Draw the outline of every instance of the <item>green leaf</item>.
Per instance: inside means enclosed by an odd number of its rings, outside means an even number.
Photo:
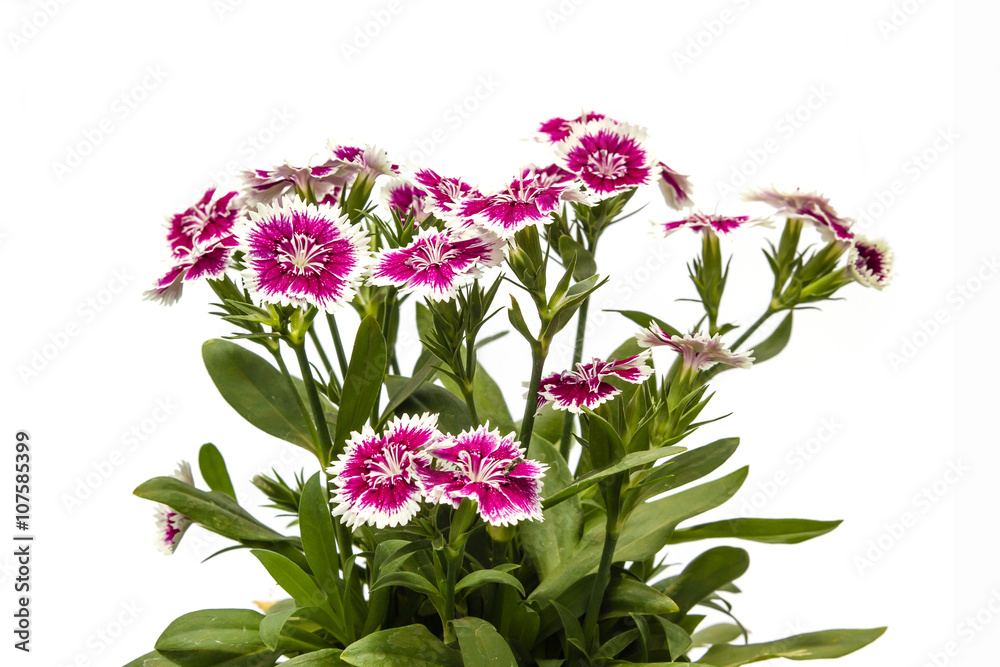
[[[632,614],[655,615],[666,614],[678,611],[678,605],[667,595],[639,581],[629,578],[619,578],[609,585],[602,603],[600,619],[623,617]]]
[[[685,520],[714,508],[726,501],[739,489],[747,474],[746,467],[724,477],[638,507],[630,515],[620,536],[614,558],[615,561],[642,561],[656,554],[665,546],[670,535],[678,524]],[[537,588],[529,595],[529,599],[544,601],[556,598],[580,578],[595,571],[600,559],[605,537],[604,520],[590,522],[575,548],[562,562],[558,570],[543,578]]]
[[[490,623],[476,617],[466,617],[452,622],[462,654],[464,667],[513,667],[518,664],[508,644]]]
[[[436,371],[432,363],[427,363],[418,367],[411,378],[406,378],[399,376],[385,376],[385,383],[389,400],[379,420],[382,424],[395,413],[396,408],[422,386],[431,381]]]
[[[340,576],[340,561],[327,493],[320,480],[320,474],[316,473],[304,484],[299,510],[299,524],[302,543],[308,565],[320,587],[324,591],[336,618],[340,618],[343,614],[341,581]]]
[[[377,321],[372,316],[366,316],[362,321],[357,332],[348,368],[344,378],[332,453],[330,460],[334,460],[343,449],[352,432],[361,430],[371,415],[380,395],[388,359],[387,346]]]
[[[495,583],[510,586],[519,591],[523,597],[526,592],[518,579],[508,573],[493,569],[475,570],[462,578],[455,586],[455,592],[468,588],[472,589],[488,583]]]
[[[738,625],[727,623],[722,623],[711,626],[695,633],[692,637],[694,646],[704,646],[720,644],[727,644],[734,641],[743,635],[743,631]]]
[[[396,414],[420,414],[427,412],[438,414],[438,428],[444,432],[456,434],[471,427],[471,424],[466,404],[454,394],[443,387],[431,384],[425,384],[418,389],[397,407]]]
[[[324,609],[329,613],[334,614],[325,596],[312,577],[289,559],[279,554],[269,551],[258,549],[254,549],[250,552],[258,559],[279,586],[293,598],[299,607],[309,607],[316,606]]]
[[[635,476],[637,484],[641,484],[636,501],[640,503],[662,493],[688,484],[710,474],[727,461],[736,450],[739,443],[739,438],[725,438],[685,452],[669,460],[662,465],[648,471],[644,471]]]
[[[760,343],[754,346],[753,350],[754,364],[759,364],[776,356],[785,348],[789,341],[792,331],[793,312],[791,310],[770,336]]]
[[[576,615],[564,606],[554,600],[549,603],[557,612],[560,620],[563,626],[566,641],[570,644],[574,646],[582,652],[586,652],[586,641],[584,632],[580,623]]]
[[[612,658],[622,651],[639,638],[641,633],[638,629],[634,628],[615,635],[601,646],[597,654],[597,658],[608,659]]]
[[[840,525],[841,521],[822,521],[795,519],[739,518],[708,523],[676,530],[670,540],[672,544],[704,539],[721,538],[735,538],[771,544],[796,544],[829,533]]]
[[[671,446],[650,450],[633,452],[625,455],[621,460],[616,463],[598,470],[593,470],[578,478],[557,493],[543,501],[543,508],[548,509],[592,486],[604,478],[685,451],[685,447]]]
[[[295,624],[302,617],[303,609],[295,608],[267,615],[261,620],[259,630],[262,641],[273,651],[284,653],[291,651],[313,651],[329,647],[329,643],[312,633]]]
[[[569,323],[575,313],[589,296],[607,282],[607,278],[602,279],[597,275],[593,275],[571,286],[563,296],[555,303],[549,303],[551,318],[543,332],[544,337],[551,339]]]
[[[473,392],[475,397],[477,410],[480,419],[500,429],[501,433],[505,434],[515,430],[513,420],[500,388],[479,363],[473,382]],[[441,378],[443,385],[456,396],[462,397],[461,390],[458,385],[452,378],[445,376]]]
[[[283,536],[259,522],[242,508],[228,495],[215,491],[208,492],[202,491],[173,477],[157,477],[145,482],[135,489],[134,494],[139,497],[163,504],[190,518],[207,529],[234,540],[266,542],[279,541],[291,541],[295,539]]]
[[[397,571],[385,575],[379,578],[371,588],[372,592],[373,591],[394,586],[404,587],[426,595],[437,604],[443,604],[443,598],[439,590],[433,583],[423,576],[417,573],[408,571]]]
[[[638,325],[643,328],[647,328],[651,322],[655,322],[669,337],[682,335],[679,331],[660,319],[652,316],[640,311],[632,310],[621,310],[609,309],[605,312],[616,312],[624,316]]]
[[[266,433],[311,451],[315,450],[309,427],[295,397],[281,373],[264,359],[232,342],[215,339],[204,342],[202,354],[206,368],[216,387],[227,403],[249,422]]]
[[[705,662],[716,667],[735,667],[750,663],[779,657],[794,660],[828,659],[841,657],[865,647],[883,634],[887,628],[877,628],[858,630],[830,630],[803,634],[776,641],[757,644],[741,645],[721,645],[710,648],[698,663]]]
[[[235,492],[223,458],[218,449],[210,442],[201,447],[199,454],[199,468],[202,476],[211,490],[220,492],[236,499]]]
[[[263,616],[255,611],[242,609],[218,609],[192,612],[179,617],[168,626],[156,641],[155,649],[165,658],[183,667],[213,667],[217,666],[236,667],[257,667],[273,665],[280,655],[268,649],[260,638],[259,626]]]
[[[555,506],[544,510],[544,522],[522,522],[518,527],[523,546],[542,579],[564,569],[564,563],[570,557],[578,542],[582,531],[583,515],[582,505],[578,496],[574,495]],[[557,447],[534,433],[527,454],[528,458],[549,465],[543,480],[542,496],[553,495],[573,482],[573,476]]]
[[[342,661],[340,658],[342,651],[339,649],[322,649],[324,650],[315,651],[304,654],[282,663],[282,667],[339,667],[349,664]]]
[[[358,667],[463,667],[461,654],[447,647],[424,626],[416,624],[373,633],[353,643],[344,650],[340,657],[343,662]]]
[[[749,556],[745,550],[733,547],[717,547],[701,554],[689,563],[679,575],[658,583],[656,587],[661,590],[675,601],[683,614],[688,612],[694,606],[723,586],[743,575],[749,566]]]
[[[578,243],[569,236],[563,234],[559,239],[558,243],[560,256],[564,264],[568,266],[575,258],[575,269],[573,275],[574,280],[579,281],[583,280],[597,273],[597,264],[592,254],[582,245]]]
[[[625,454],[625,446],[615,428],[608,422],[597,414],[585,409],[588,420],[588,451],[590,455],[591,464],[596,468],[603,468],[621,460]]]

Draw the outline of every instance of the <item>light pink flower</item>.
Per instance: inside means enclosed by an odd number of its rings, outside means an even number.
[[[868,287],[873,287],[880,290],[888,285],[892,275],[893,253],[884,240],[870,240],[860,236],[856,236],[848,258],[848,265],[851,273],[857,282]]]
[[[365,176],[373,180],[379,176],[384,175],[395,176],[399,174],[399,167],[391,161],[386,151],[375,146],[367,145],[363,147],[337,144],[331,138],[327,146],[333,163],[346,172]]]
[[[296,167],[287,162],[270,169],[245,169],[240,173],[243,183],[243,194],[248,205],[252,207],[259,203],[270,204],[289,194],[293,193],[304,199],[311,197],[320,204],[334,205],[338,202],[345,186],[353,175],[353,171],[331,160],[327,160],[323,164],[314,166]]]
[[[662,162],[658,162],[654,169],[657,184],[668,206],[676,210],[691,207],[693,203],[690,194],[693,188],[688,177],[675,171]]]
[[[182,538],[193,522],[190,518],[163,504],[157,504],[154,514],[157,532],[156,545],[161,552],[168,555],[173,554]],[[194,482],[190,463],[182,461],[173,475],[177,479],[193,487]]]
[[[837,241],[850,243],[854,236],[850,229],[854,220],[839,216],[827,198],[817,193],[801,192],[785,193],[772,188],[762,188],[747,193],[743,199],[765,203],[775,208],[777,212],[791,218],[800,218],[810,221],[820,232],[827,242]]]
[[[636,334],[636,339],[641,347],[665,346],[682,355],[684,368],[693,371],[706,370],[718,363],[739,368],[750,368],[754,359],[750,356],[753,351],[735,353],[726,347],[718,334],[713,337],[700,334],[669,335],[660,327],[655,322],[651,322],[649,327]]]

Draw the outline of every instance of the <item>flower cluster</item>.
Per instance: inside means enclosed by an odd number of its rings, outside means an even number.
[[[498,430],[490,430],[488,423],[453,436],[441,433],[437,427],[437,415],[424,414],[420,416],[405,416],[394,418],[380,435],[367,426],[362,433],[354,433],[338,461],[327,470],[336,489],[333,514],[353,529],[366,524],[380,528],[404,525],[416,515],[423,501],[457,507],[465,497],[476,502],[479,515],[491,525],[512,525],[524,520],[542,521],[540,491],[546,465],[524,458],[525,452],[514,439],[514,434],[501,436]]]

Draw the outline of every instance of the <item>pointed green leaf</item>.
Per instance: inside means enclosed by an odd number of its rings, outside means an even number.
[[[380,395],[387,364],[387,346],[377,321],[372,316],[366,316],[362,321],[357,332],[347,372],[344,378],[331,459],[334,460],[343,449],[352,432],[361,430],[367,422]]]
[[[473,589],[488,583],[494,583],[513,587],[518,590],[523,597],[525,593],[523,586],[518,579],[508,573],[493,569],[486,569],[482,570],[476,570],[465,576],[456,584],[455,589],[456,592],[466,589]]]
[[[269,666],[275,663],[280,655],[269,650],[260,638],[259,626],[263,616],[255,611],[242,609],[217,609],[192,612],[180,617],[171,623],[157,639],[155,648],[163,657],[182,667],[212,667],[219,666],[234,667]]]
[[[708,523],[676,530],[669,540],[671,544],[704,539],[721,538],[734,538],[772,544],[796,544],[829,533],[840,525],[841,521],[822,521],[795,519],[739,518]]]
[[[858,630],[830,630],[803,634],[776,641],[746,645],[721,645],[710,648],[698,663],[705,662],[717,667],[736,667],[754,662],[776,658],[785,658],[793,660],[805,660],[838,658],[863,648],[881,636],[886,628]]]
[[[464,667],[513,667],[518,664],[508,644],[490,623],[475,617],[466,617],[452,622],[462,654]]]
[[[236,499],[235,492],[223,458],[218,449],[212,443],[207,443],[199,450],[199,469],[204,480],[211,490],[220,492]]]
[[[461,654],[449,648],[422,625],[410,625],[373,633],[358,640],[346,648],[339,658],[344,662],[357,667],[463,667]]]
[[[717,547],[701,554],[688,564],[679,575],[657,583],[656,587],[674,600],[680,608],[682,614],[688,612],[694,606],[723,586],[730,583],[744,574],[749,565],[749,555],[742,549],[731,547]]]
[[[671,446],[650,450],[633,452],[626,455],[618,462],[598,470],[593,470],[578,478],[557,493],[543,501],[543,508],[548,509],[594,485],[601,480],[618,473],[630,470],[639,466],[651,463],[661,458],[665,458],[685,451],[685,447]]]

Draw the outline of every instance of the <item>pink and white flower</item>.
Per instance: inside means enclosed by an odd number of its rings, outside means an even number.
[[[657,184],[668,206],[676,210],[691,207],[693,203],[690,194],[693,189],[688,176],[676,172],[661,161],[656,164],[655,171]]]
[[[287,162],[270,169],[246,169],[241,172],[244,196],[247,203],[251,207],[259,203],[270,204],[291,193],[308,200],[310,197],[318,203],[330,205],[336,204],[340,197],[353,172],[332,160],[327,160],[323,164],[314,166],[296,167]]]
[[[801,192],[785,193],[772,188],[761,188],[748,193],[743,197],[748,201],[762,202],[775,208],[778,213],[790,218],[801,218],[812,222],[827,242],[839,241],[845,243],[850,243],[854,236],[850,229],[854,221],[840,216],[832,206],[827,198],[817,193]]]
[[[156,544],[160,551],[168,555],[173,554],[184,535],[193,522],[190,518],[163,504],[157,504],[154,513],[157,531]],[[181,461],[173,475],[177,480],[194,487],[194,481],[190,464],[185,461]]]
[[[656,322],[651,322],[649,327],[637,333],[636,338],[640,346],[648,348],[659,346],[665,346],[682,355],[684,369],[693,372],[708,369],[718,363],[739,368],[750,368],[754,359],[751,355],[753,351],[741,352],[734,352],[727,348],[718,334],[712,337],[701,334],[668,335]]]
[[[652,176],[654,163],[646,143],[646,132],[642,127],[605,119],[591,121],[575,127],[569,135],[557,145],[556,149],[561,158],[563,167],[578,176],[588,189],[600,198],[606,198],[648,183]]]
[[[591,410],[621,393],[621,389],[606,380],[616,378],[635,384],[640,384],[653,374],[653,369],[646,364],[651,354],[649,350],[622,360],[613,360],[603,361],[596,358],[587,363],[578,363],[575,370],[554,373],[542,379],[538,396],[538,408],[550,401],[554,409],[565,410],[578,414],[585,408]]]
[[[331,138],[327,146],[333,162],[348,173],[363,175],[373,180],[379,176],[384,175],[395,176],[399,174],[399,166],[391,161],[386,150],[368,144],[362,147],[336,144]]]
[[[583,113],[574,119],[554,118],[548,120],[540,124],[538,140],[555,144],[569,136],[573,130],[578,126],[593,120],[600,120],[605,119],[605,115],[592,111]]]
[[[432,230],[421,234],[408,247],[383,250],[376,258],[368,282],[375,285],[394,286],[405,292],[416,292],[434,300],[443,300],[453,298],[459,288],[472,282],[481,275],[481,268],[498,266],[503,261],[505,242],[490,232],[484,232],[478,235],[471,235],[452,230],[440,232]]]
[[[679,220],[662,223],[654,223],[654,233],[662,238],[680,229],[686,228],[707,234],[728,235],[740,228],[750,224],[749,216],[728,216],[698,212],[693,212],[688,216]]]
[[[372,260],[367,236],[361,224],[351,225],[347,217],[328,206],[316,206],[286,198],[276,205],[259,204],[240,227],[241,248],[245,254],[244,286],[257,298],[274,304],[303,306],[312,305],[326,312],[332,312],[352,299]]]
[[[564,169],[556,164],[552,164],[545,167],[539,167],[533,164],[530,164],[521,169],[521,180],[532,180],[541,187],[548,187],[565,183],[572,181],[576,179],[576,175]]]
[[[481,197],[481,193],[475,188],[461,179],[452,177],[443,177],[429,169],[423,169],[416,172],[415,179],[427,192],[435,209],[442,214],[447,214],[453,211],[469,198]]]
[[[525,452],[515,440],[514,432],[502,437],[497,429],[490,430],[488,424],[446,438],[429,449],[439,464],[439,469],[425,469],[421,476],[425,496],[431,501],[458,506],[464,497],[476,501],[479,515],[493,526],[512,525],[524,520],[543,521],[541,502],[542,479],[548,466],[539,462],[525,459]]]
[[[144,295],[145,299],[156,300],[168,305],[175,303],[182,295],[183,283],[206,277],[219,278],[228,267],[233,252],[238,243],[234,234],[235,223],[243,214],[243,209],[237,201],[237,192],[229,192],[213,200],[217,188],[211,186],[198,202],[184,211],[170,217],[167,221],[168,232],[167,237],[171,252],[171,265],[165,274]]]
[[[411,212],[415,222],[419,224],[425,221],[430,214],[428,196],[425,191],[410,183],[401,179],[395,179],[386,183],[381,190],[381,197],[385,206],[398,215],[400,219],[405,220]]]
[[[552,183],[550,176],[543,179],[533,178],[515,178],[500,192],[467,199],[457,208],[458,226],[464,227],[477,225],[494,233],[507,240],[526,226],[549,220],[552,213],[558,210],[564,201],[587,201],[586,197],[578,187],[571,183]]]
[[[437,429],[437,415],[425,414],[418,416],[396,417],[388,424],[384,433],[380,435],[374,433],[370,426],[365,426],[362,433],[355,432],[336,462],[327,471],[336,490],[332,515],[342,517],[340,521],[354,529],[364,524],[381,528],[405,525],[418,512],[423,495],[419,476],[431,462],[426,450],[439,442],[443,436]]]
[[[848,267],[855,280],[864,286],[873,287],[880,290],[885,288],[889,283],[892,273],[893,253],[884,240],[870,240],[860,236],[856,236],[848,257]]]

